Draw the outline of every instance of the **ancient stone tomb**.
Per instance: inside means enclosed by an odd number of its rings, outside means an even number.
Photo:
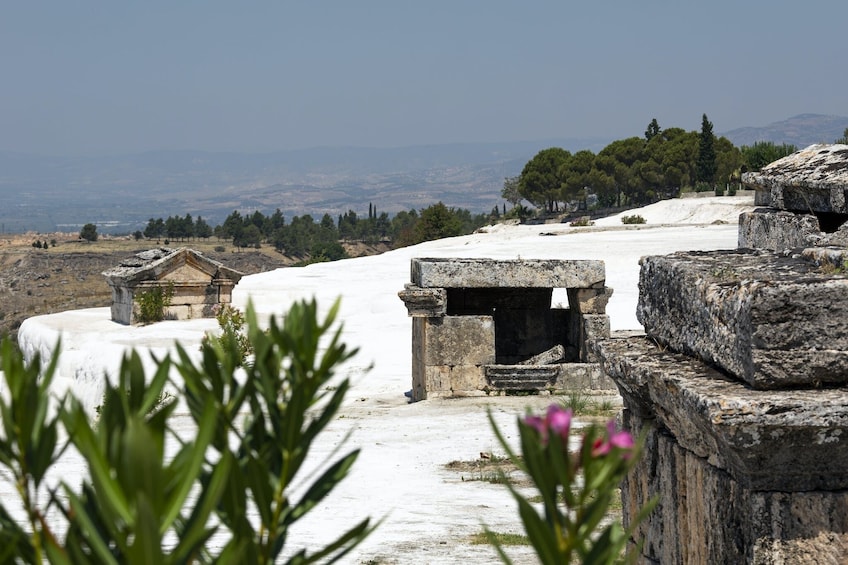
[[[165,313],[166,319],[188,319],[215,316],[216,306],[230,303],[233,289],[243,275],[239,272],[228,268],[196,251],[186,248],[173,249],[159,248],[141,252],[124,261],[118,266],[103,272],[112,291],[111,317],[113,321],[129,325],[136,323],[137,307],[136,299],[139,294],[157,288],[167,289],[172,292],[171,303]]]
[[[411,282],[399,294],[412,318],[412,401],[434,397],[480,395],[498,393],[576,389],[614,389],[614,385],[602,376],[594,355],[587,346],[588,339],[609,337],[609,318],[604,312],[612,290],[605,286],[605,269],[602,261],[580,260],[517,260],[416,258],[411,261]],[[555,288],[566,294],[568,304],[552,305]]]
[[[762,207],[740,216],[739,235],[739,247],[767,249],[778,251],[799,247],[837,245],[848,246],[848,145],[834,144],[816,144],[769,164],[760,171],[742,174],[742,182],[755,190],[755,204]]]
[[[644,541],[641,563],[844,563],[848,558],[848,344],[848,275],[831,267],[843,263],[848,253],[816,248],[789,254],[747,250],[678,253],[642,259],[637,315],[648,337],[614,338],[594,343],[606,373],[616,382],[625,402],[624,422],[633,432],[646,434],[645,454],[622,487],[625,522],[653,495],[660,503],[636,534]]]

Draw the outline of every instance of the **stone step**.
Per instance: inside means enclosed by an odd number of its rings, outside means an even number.
[[[515,391],[535,391],[547,389],[555,385],[562,369],[557,365],[544,366],[518,365],[488,365],[483,368],[488,386],[498,390]]]

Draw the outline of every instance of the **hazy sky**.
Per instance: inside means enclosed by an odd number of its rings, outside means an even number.
[[[165,149],[190,149],[249,152],[341,145],[388,147],[438,143],[534,140],[569,137],[623,137],[642,134],[653,116],[664,127],[700,128],[701,113],[707,113],[718,132],[745,126],[760,126],[805,112],[848,116],[848,67],[845,60],[848,1],[646,0],[543,1],[539,0],[384,0],[95,2],[47,0],[3,3],[0,14],[0,150],[60,155],[95,155]]]

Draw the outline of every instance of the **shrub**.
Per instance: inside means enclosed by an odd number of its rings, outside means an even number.
[[[174,286],[171,281],[166,287],[157,286],[148,290],[142,291],[135,294],[135,300],[138,306],[136,314],[136,320],[142,324],[148,324],[164,320],[166,310],[171,304],[174,293]]]
[[[570,226],[575,227],[585,227],[590,226],[594,224],[591,220],[590,216],[582,216],[575,219],[570,222]]]
[[[623,215],[621,219],[622,224],[645,224],[646,222],[645,218],[640,215]]]
[[[196,363],[177,345],[178,361],[159,359],[154,375],[146,375],[139,355],[133,351],[123,359],[115,385],[107,384],[97,426],[72,394],[61,401],[58,410],[51,409],[50,387],[59,357],[55,353],[45,368],[38,357],[27,365],[8,339],[0,345],[0,367],[7,394],[0,396],[0,471],[18,486],[19,500],[0,500],[0,554],[3,562],[32,564],[51,563],[274,563],[284,550],[291,526],[322,501],[348,473],[359,452],[354,450],[313,475],[299,476],[314,441],[336,414],[350,385],[346,378],[330,393],[326,388],[337,367],[356,353],[339,341],[341,328],[332,331],[339,306],[337,302],[323,321],[318,318],[315,301],[294,304],[280,326],[272,317],[268,332],[260,331],[252,310],[247,312],[247,331],[257,360],[237,375],[238,352],[208,344],[203,346],[202,360]],[[294,551],[286,563],[334,562],[345,556],[375,528],[367,517],[323,547]],[[46,485],[45,477],[70,445],[84,460],[81,487],[64,480],[56,487]],[[177,433],[172,426],[177,401],[158,404],[167,385],[177,389],[195,426],[194,434]],[[172,366],[182,377],[182,383],[171,380]]]
[[[98,235],[96,229],[96,225],[92,223],[88,223],[83,226],[80,232],[79,236],[80,238],[90,242],[97,241]]]
[[[221,253],[226,251],[225,247],[220,245],[218,245],[214,247],[214,251],[217,252]]]
[[[246,319],[244,314],[238,309],[230,305],[222,305],[215,316],[222,334],[216,336],[207,334],[202,341],[202,346],[207,343],[220,348],[226,348],[231,351],[236,352],[240,360],[240,365],[244,364],[253,351],[252,345],[245,329]]]

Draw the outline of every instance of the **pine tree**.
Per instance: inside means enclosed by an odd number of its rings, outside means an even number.
[[[699,148],[696,166],[696,181],[710,184],[711,186],[715,181],[717,169],[715,147],[715,137],[713,133],[713,125],[708,119],[706,114],[703,114],[701,132],[699,136]]]

